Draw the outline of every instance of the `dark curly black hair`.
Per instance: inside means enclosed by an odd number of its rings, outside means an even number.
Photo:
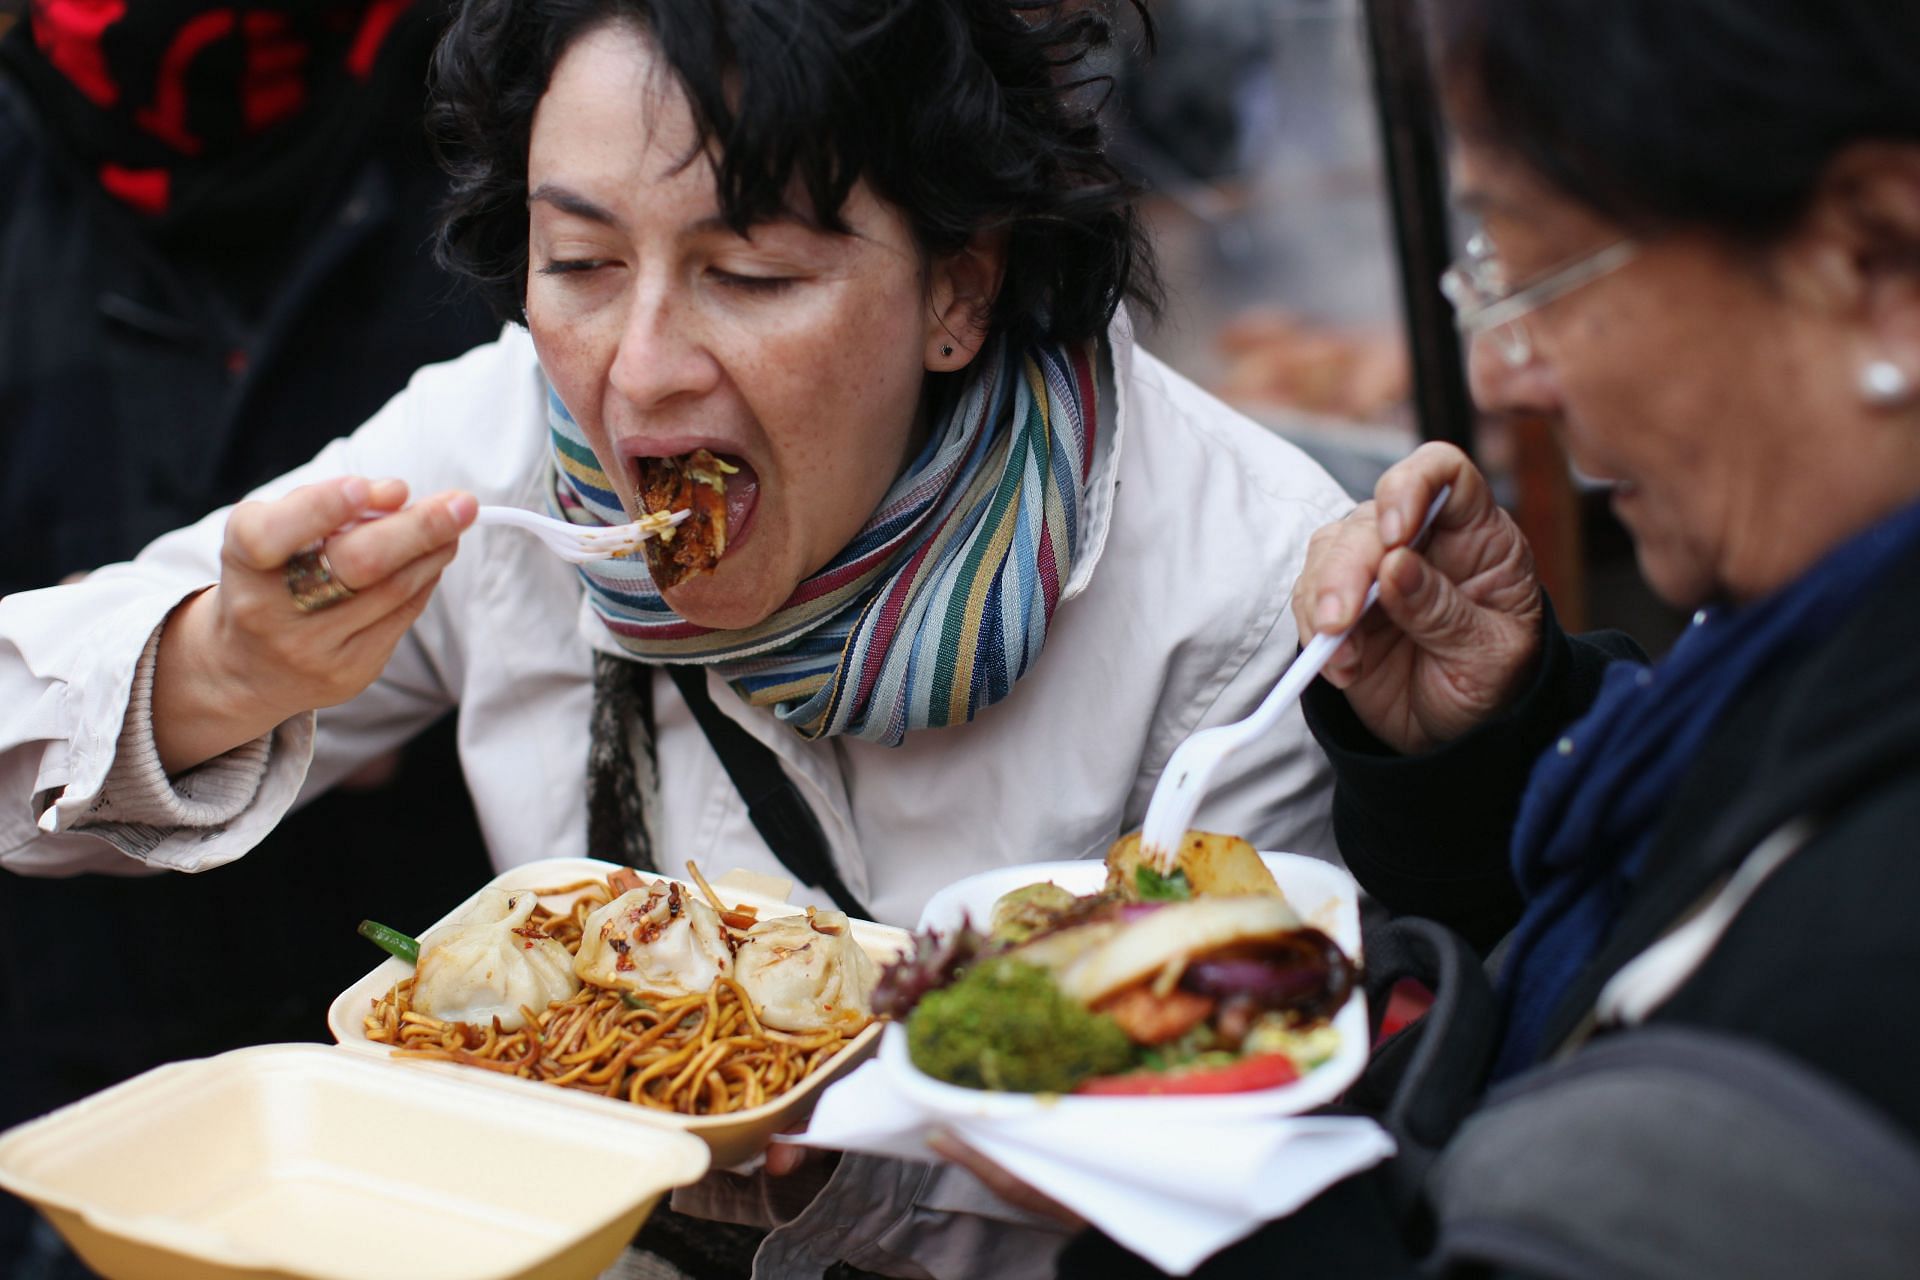
[[[528,263],[527,150],[534,110],[562,53],[579,35],[608,22],[630,22],[650,37],[688,96],[702,145],[717,148],[719,200],[726,220],[740,232],[781,212],[797,178],[819,226],[841,232],[844,200],[858,179],[904,212],[923,251],[936,255],[959,248],[982,232],[1004,229],[1008,238],[1004,279],[990,324],[1016,345],[1042,335],[1073,343],[1101,333],[1124,297],[1154,308],[1160,296],[1150,250],[1132,202],[1135,191],[1108,157],[1099,114],[1109,83],[1092,62],[1114,30],[1101,6],[1085,0],[465,0],[436,54],[430,125],[454,182],[436,245],[442,263],[477,282],[502,318],[521,317]]]
[[[1684,225],[1711,230],[1748,243],[1763,243],[1791,229],[1804,213],[1833,155],[1848,143],[1867,139],[1920,141],[1920,6],[1909,0],[1790,0],[1762,5],[1748,0],[1429,0],[1425,7],[1442,86],[1467,109],[1460,124],[1509,151],[1577,202],[1625,226]]]

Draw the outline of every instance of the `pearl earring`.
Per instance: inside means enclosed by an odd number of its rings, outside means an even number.
[[[1904,369],[1890,360],[1876,359],[1862,366],[1859,377],[1859,391],[1862,398],[1868,405],[1878,408],[1889,409],[1903,406],[1914,398],[1915,390],[1912,380]]]

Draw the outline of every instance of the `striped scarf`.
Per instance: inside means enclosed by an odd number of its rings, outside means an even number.
[[[592,607],[624,651],[642,662],[710,664],[752,705],[771,707],[781,720],[809,739],[842,734],[896,746],[910,730],[965,722],[1005,695],[1037,658],[1078,547],[1082,508],[1094,457],[1094,345],[1011,352],[995,341],[937,419],[930,440],[849,545],[763,622],[737,631],[700,628],[675,614],[655,589],[641,557],[597,561],[580,567]],[[627,518],[576,422],[549,389],[554,511],[577,524],[622,523]]]

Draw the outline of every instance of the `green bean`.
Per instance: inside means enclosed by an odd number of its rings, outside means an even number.
[[[418,964],[419,944],[415,938],[397,929],[369,920],[361,920],[357,932],[392,955],[411,964]]]

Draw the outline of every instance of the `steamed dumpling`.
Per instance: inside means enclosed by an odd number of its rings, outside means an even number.
[[[503,1030],[517,1030],[525,1024],[522,1005],[538,1013],[554,1001],[566,1000],[581,987],[572,970],[572,957],[560,942],[527,923],[538,901],[534,892],[489,888],[463,916],[429,932],[422,940],[411,1005],[434,1018],[485,1025],[496,1016]]]
[[[740,944],[735,960],[735,978],[757,1007],[763,1023],[792,1033],[821,1030],[870,1017],[870,996],[877,976],[872,960],[853,939],[846,916],[836,910],[811,910],[807,914],[772,918],[754,924]]]
[[[574,972],[582,979],[602,986],[677,995],[706,993],[719,975],[732,972],[733,955],[717,912],[705,901],[683,891],[680,885],[667,881],[632,889],[589,915],[584,922],[584,934],[574,962]]]

